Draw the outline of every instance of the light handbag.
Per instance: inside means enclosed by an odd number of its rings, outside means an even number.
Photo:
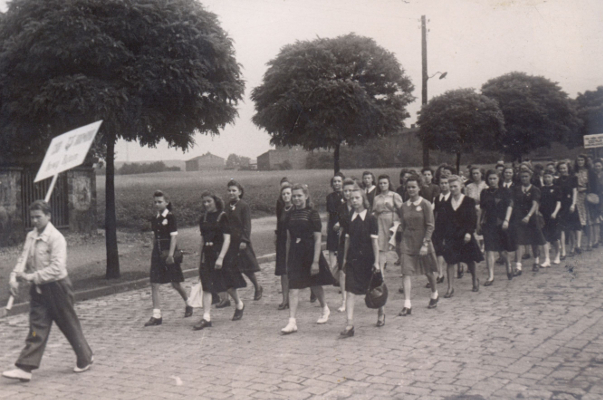
[[[188,303],[191,307],[196,308],[204,307],[203,306],[203,294],[202,285],[200,281],[198,281],[192,285],[188,299]]]

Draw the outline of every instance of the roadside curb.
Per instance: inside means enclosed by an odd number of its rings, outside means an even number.
[[[149,278],[144,278],[138,280],[107,286],[81,291],[74,292],[75,300],[77,302],[93,299],[100,297],[121,293],[144,288],[150,286]],[[7,310],[7,316],[11,316],[23,313],[29,312],[30,306],[29,302],[15,304],[10,311]],[[263,264],[275,261],[276,253],[271,253],[257,257],[258,263]],[[185,278],[190,278],[198,275],[198,268],[193,268],[182,271]],[[322,246],[323,252],[326,247],[326,243],[323,241]]]

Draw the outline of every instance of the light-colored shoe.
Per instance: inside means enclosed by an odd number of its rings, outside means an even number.
[[[550,260],[544,260],[546,261],[539,266],[542,268],[547,268],[551,266]]]
[[[28,382],[31,380],[32,374],[31,372],[28,372],[19,368],[15,368],[15,369],[3,372],[2,376],[9,379],[17,379],[21,381],[22,382]]]
[[[344,303],[343,305],[339,307],[337,311],[341,313],[346,311],[346,308]]]
[[[81,373],[89,370],[94,362],[94,356],[92,356],[89,364],[82,368],[80,368],[76,365],[73,370],[76,373]]]
[[[553,262],[553,265],[559,265],[561,262],[560,258],[558,255]]]
[[[327,305],[323,310],[323,312],[321,316],[317,321],[317,324],[324,324],[328,321],[330,314],[330,310]]]
[[[289,321],[286,327],[282,329],[281,328],[281,333],[285,335],[290,334],[297,332],[297,328],[296,321],[294,318],[289,318]]]

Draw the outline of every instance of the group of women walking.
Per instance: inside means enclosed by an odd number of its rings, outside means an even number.
[[[559,264],[564,259],[581,253],[582,232],[586,233],[587,251],[599,245],[603,178],[603,161],[598,159],[591,163],[587,156],[579,155],[574,163],[562,161],[541,166],[523,163],[515,168],[501,163],[486,172],[477,167],[469,167],[470,180],[465,180],[453,167],[443,164],[435,172],[427,167],[420,172],[404,168],[400,174],[400,186],[395,191],[388,175],[375,176],[367,170],[360,179],[347,178],[339,172],[331,178],[332,192],[326,198],[327,223],[326,232],[327,260],[322,251],[322,225],[318,210],[313,206],[307,184],[292,184],[283,177],[277,202],[276,251],[275,274],[281,278],[282,298],[277,310],[289,310],[289,320],[281,334],[296,333],[300,289],[309,288],[322,307],[317,324],[325,324],[331,316],[322,287],[334,285],[341,289],[341,305],[337,310],[346,313],[347,323],[340,334],[343,339],[354,335],[354,309],[356,296],[365,295],[375,282],[382,282],[384,269],[400,266],[403,279],[400,292],[404,294],[404,305],[398,316],[412,315],[411,276],[425,275],[431,292],[428,308],[436,308],[440,297],[436,286],[446,281],[448,286],[443,298],[454,297],[454,280],[462,277],[466,267],[472,278],[472,292],[481,290],[476,264],[485,259],[488,272],[484,287],[494,284],[494,265],[505,264],[508,280],[521,275],[524,261],[533,256],[533,271]],[[212,302],[224,307],[227,293],[235,303],[234,321],[241,319],[246,308],[236,290],[246,286],[245,274],[255,287],[255,301],[263,296],[255,275],[259,268],[250,240],[251,223],[249,206],[243,201],[244,187],[232,179],[227,185],[229,201],[226,205],[215,193],[205,191],[201,196],[204,212],[200,220],[201,242],[200,278],[203,290],[203,318],[193,327],[198,331],[212,326],[210,311]],[[167,196],[161,192],[155,192],[156,216],[152,222],[156,237],[151,266],[151,280],[153,284],[153,316],[145,326],[161,324],[160,301],[156,285],[170,282],[185,301],[185,317],[192,315],[192,308],[180,283],[183,279],[177,258],[177,229]],[[385,325],[385,306],[378,308],[377,328]]]

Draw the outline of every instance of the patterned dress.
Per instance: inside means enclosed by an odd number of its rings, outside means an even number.
[[[399,216],[397,211],[402,205],[402,199],[399,194],[391,191],[386,194],[380,194],[376,195],[373,205],[373,212],[376,217],[378,222],[379,250],[385,252],[389,251],[389,242],[391,234],[390,229],[395,222],[400,222]]]
[[[431,203],[419,196],[419,199],[414,203],[409,200],[403,204],[399,211],[401,219],[402,231],[401,251],[402,263],[401,261],[403,275],[423,275],[429,273],[437,272],[437,260],[434,247],[431,241],[432,234],[435,226],[434,216]],[[423,256],[419,254],[424,241],[429,241],[427,255]]]

